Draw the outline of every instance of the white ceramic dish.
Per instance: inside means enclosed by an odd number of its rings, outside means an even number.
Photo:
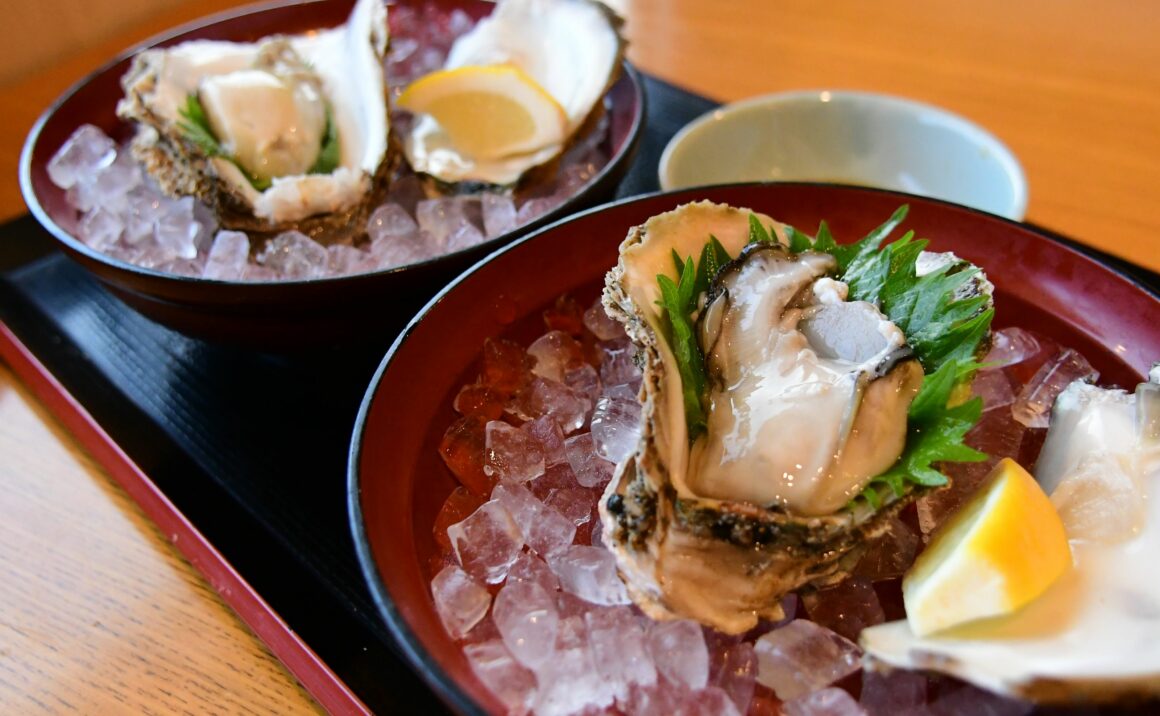
[[[1026,208],[1027,188],[1023,171],[1013,154],[989,132],[961,117],[932,106],[900,98],[870,93],[839,91],[805,91],[761,96],[723,106],[698,118],[681,130],[667,145],[659,165],[659,183],[664,190],[706,185],[755,181],[814,181],[871,186],[923,195],[958,203],[1011,219],[1022,220]]]

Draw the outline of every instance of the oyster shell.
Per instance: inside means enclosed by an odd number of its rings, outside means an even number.
[[[469,156],[453,145],[437,122],[429,116],[420,116],[404,142],[405,155],[414,170],[447,183],[471,181],[497,185],[513,185],[527,172],[556,158],[598,107],[601,99],[617,78],[625,45],[619,31],[622,21],[607,6],[596,0],[499,0],[494,11],[453,44],[443,69],[504,64],[514,65],[532,77],[563,109],[566,119],[564,141],[493,159]]]
[[[803,585],[822,586],[840,580],[859,557],[863,544],[885,530],[888,519],[918,493],[914,491],[877,509],[851,501],[868,481],[896,462],[906,440],[907,410],[924,375],[900,331],[871,304],[845,301],[844,285],[830,278],[837,266],[830,255],[808,251],[790,254],[785,226],[757,213],[761,225],[772,226],[780,245],[749,245],[751,211],[699,201],[662,214],[631,230],[621,246],[619,264],[608,274],[603,302],[609,314],[623,322],[643,361],[642,434],[636,452],[618,467],[600,505],[605,541],[613,550],[633,600],[653,618],[691,617],[729,633],[745,632],[761,618],[780,618],[780,596]],[[665,333],[657,274],[674,275],[672,256],[697,256],[711,235],[736,259],[719,270],[700,309],[697,328],[709,375],[707,430],[690,445],[681,374]]]
[[[364,224],[364,214],[386,185],[388,124],[383,59],[387,43],[386,6],[379,0],[359,0],[344,26],[298,36],[274,36],[252,43],[200,40],[140,52],[121,82],[126,94],[117,107],[118,117],[139,124],[132,151],[165,192],[174,195],[196,195],[212,207],[225,227],[266,235],[293,228],[318,238]],[[194,102],[201,118],[190,118]]]

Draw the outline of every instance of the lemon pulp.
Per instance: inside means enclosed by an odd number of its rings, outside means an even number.
[[[434,72],[412,83],[399,97],[397,105],[414,113],[429,115],[438,123],[454,146],[465,154],[480,159],[492,159],[529,152],[564,141],[567,121],[565,112],[558,102],[523,70],[511,65],[470,66]]]
[[[1046,591],[1073,563],[1065,530],[1058,513],[1033,477],[1012,459],[1004,459],[997,465],[980,490],[936,532],[928,546],[903,579],[903,595],[909,624],[916,635],[923,636],[971,621],[1013,613]]]

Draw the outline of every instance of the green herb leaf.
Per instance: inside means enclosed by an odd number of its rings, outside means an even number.
[[[340,153],[340,148],[337,126],[333,120],[333,115],[329,104],[326,104],[326,126],[319,154],[315,162],[309,170],[309,174],[328,174],[334,171],[338,166],[341,158]]]
[[[776,233],[772,229],[772,227],[768,230],[762,225],[756,215],[751,213],[749,216],[749,244],[760,243],[777,243]]]
[[[692,290],[696,281],[696,270],[690,256],[679,270],[677,283],[663,273],[656,277],[662,294],[661,305],[667,318],[669,333],[666,337],[675,357],[682,384],[683,399],[690,442],[705,430],[706,420],[703,398],[706,383],[704,358],[695,333],[690,307],[695,303],[697,296]]]

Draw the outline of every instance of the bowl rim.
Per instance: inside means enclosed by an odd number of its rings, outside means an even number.
[[[892,196],[904,202],[926,202],[952,207],[977,216],[1031,232],[1081,259],[1094,262],[1159,301],[1160,287],[1149,286],[1070,237],[1044,228],[945,200],[886,189],[824,182],[744,182],[718,184],[652,192],[625,198],[587,209],[554,222],[492,252],[465,270],[436,294],[411,318],[386,351],[368,385],[353,425],[347,465],[347,500],[349,524],[360,568],[380,616],[412,668],[441,699],[459,713],[484,716],[487,712],[423,646],[417,634],[403,617],[379,571],[368,536],[361,500],[360,462],[369,414],[385,373],[411,334],[430,312],[462,283],[502,255],[555,230],[558,226],[624,205],[669,196],[692,201],[698,192],[734,187],[807,186],[846,189]]]
[[[184,35],[216,25],[275,10],[285,10],[302,5],[331,3],[335,0],[268,0],[210,14],[162,31],[125,49],[69,86],[42,112],[26,135],[19,158],[18,184],[27,207],[37,222],[70,251],[120,272],[150,280],[192,285],[217,286],[227,285],[236,290],[257,292],[277,290],[305,284],[315,285],[352,279],[362,281],[412,270],[433,267],[444,260],[490,245],[503,246],[506,234],[489,238],[477,245],[410,264],[362,273],[306,279],[271,281],[233,281],[170,273],[134,264],[114,257],[92,248],[66,230],[52,218],[42,204],[33,184],[32,157],[45,126],[68,101],[95,79],[142,51],[171,42]],[[647,115],[647,97],[642,76],[627,59],[621,59],[619,76],[608,87],[601,99],[608,97],[620,83],[628,82],[634,109],[624,143],[582,187],[554,209],[513,231],[534,232],[569,215],[570,205],[601,186],[618,167],[630,163],[639,148]]]
[[[698,185],[674,185],[673,175],[676,153],[698,139],[698,135],[706,131],[709,126],[734,118],[748,111],[757,110],[776,111],[787,106],[828,104],[837,101],[850,101],[882,107],[913,116],[923,114],[935,116],[958,133],[967,137],[975,145],[987,148],[1010,182],[1011,195],[1007,210],[1003,214],[993,214],[1009,220],[1020,221],[1025,217],[1029,192],[1025,173],[1015,154],[994,134],[979,124],[945,108],[916,99],[884,93],[860,90],[832,89],[803,89],[759,95],[728,103],[705,112],[681,128],[669,141],[662,152],[657,171],[659,184],[665,191],[691,188]],[[975,210],[991,213],[973,206],[958,204]]]

